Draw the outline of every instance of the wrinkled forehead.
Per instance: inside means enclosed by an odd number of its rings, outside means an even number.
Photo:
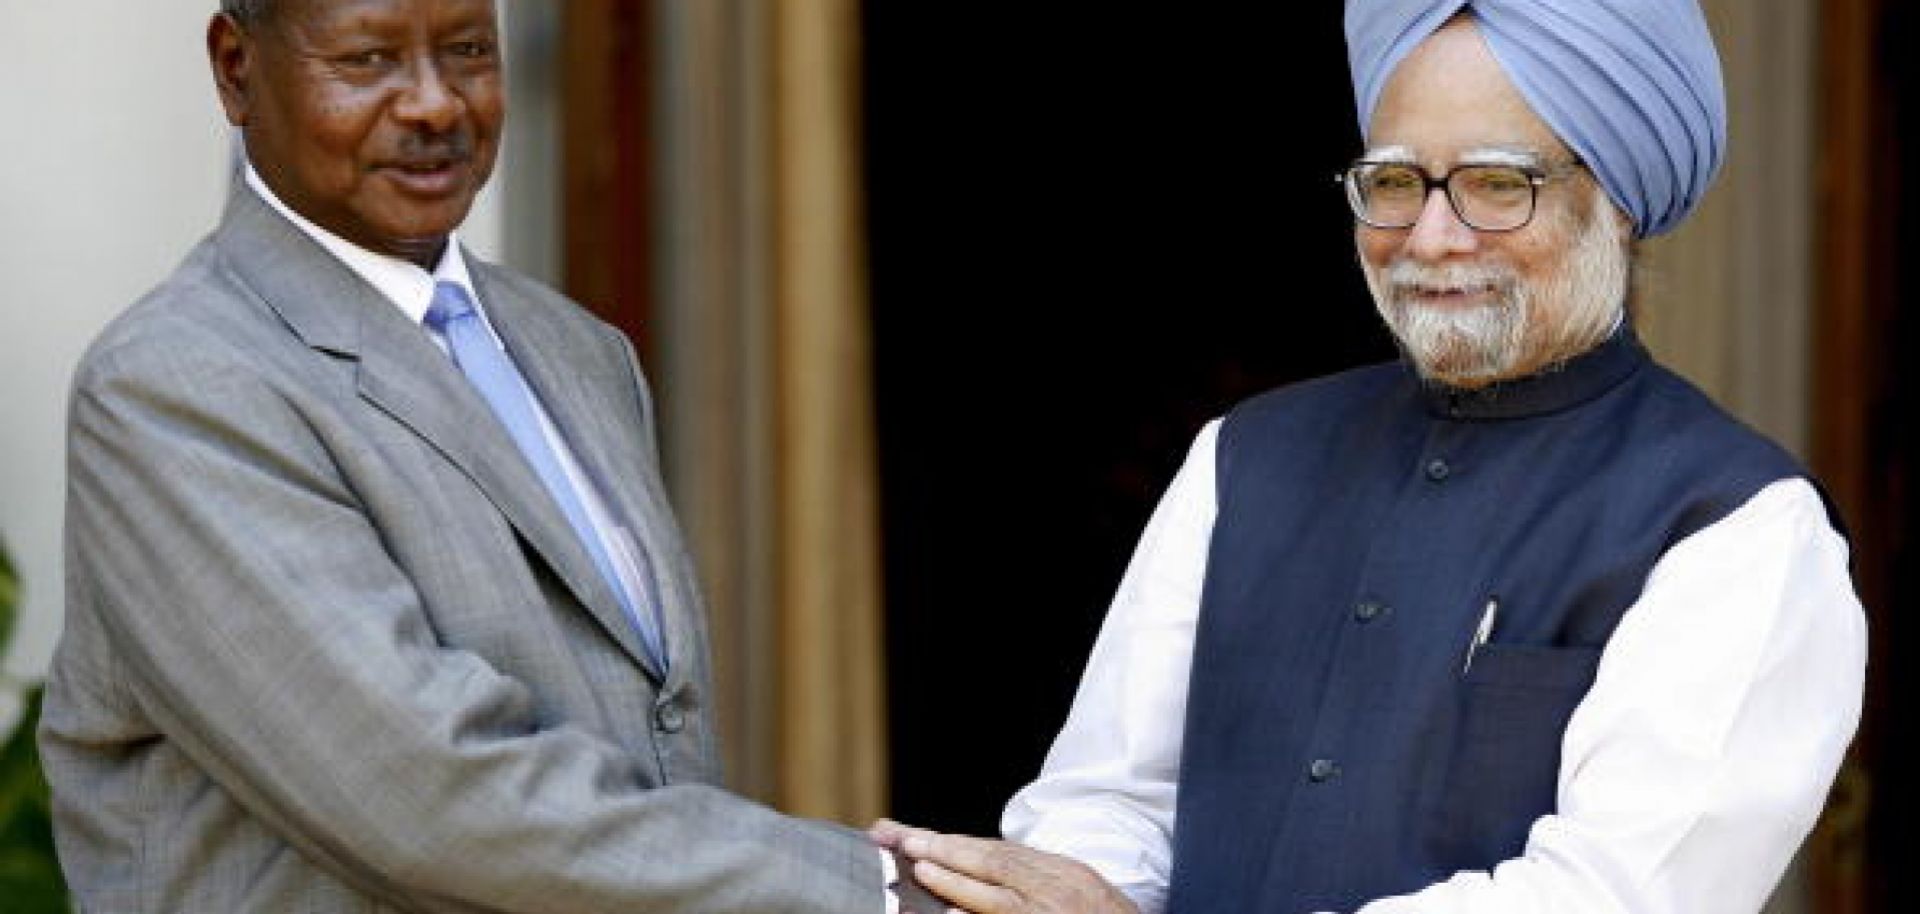
[[[298,32],[313,35],[392,31],[397,29],[427,27],[436,31],[459,27],[498,26],[498,12],[494,0],[252,0],[253,5],[266,7],[279,23]]]

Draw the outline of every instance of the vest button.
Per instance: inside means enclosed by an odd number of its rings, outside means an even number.
[[[1445,481],[1451,474],[1450,464],[1444,459],[1436,458],[1429,461],[1424,468],[1424,475],[1431,481],[1437,483]]]
[[[664,704],[656,709],[655,722],[658,729],[665,733],[672,734],[680,732],[685,724],[685,714],[676,704]]]
[[[1332,779],[1338,775],[1339,771],[1338,765],[1331,759],[1316,759],[1309,765],[1308,772],[1309,779],[1316,783],[1323,783]]]
[[[1354,618],[1361,623],[1367,623],[1373,621],[1384,613],[1387,608],[1381,603],[1367,599],[1357,604],[1354,609]]]

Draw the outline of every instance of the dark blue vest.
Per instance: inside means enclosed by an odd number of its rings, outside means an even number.
[[[1267,393],[1240,405],[1222,422],[1217,453],[1218,503],[1195,646],[1179,788],[1170,909],[1174,913],[1349,911],[1368,899],[1413,891],[1465,869],[1484,870],[1521,852],[1531,823],[1554,810],[1560,745],[1567,720],[1592,683],[1600,652],[1657,560],[1680,540],[1727,515],[1772,481],[1803,474],[1791,457],[1717,408],[1691,385],[1652,362],[1630,331],[1556,371],[1475,393],[1423,387],[1401,363],[1375,366]],[[1491,638],[1466,667],[1469,646],[1490,601],[1498,604]]]

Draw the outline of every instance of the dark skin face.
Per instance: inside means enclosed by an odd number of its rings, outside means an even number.
[[[214,16],[207,31],[209,57],[228,121],[242,129],[248,156],[267,186],[294,211],[351,243],[431,269],[492,171],[505,114],[504,91],[495,8],[491,0],[282,0],[275,15],[245,30],[226,16]]]

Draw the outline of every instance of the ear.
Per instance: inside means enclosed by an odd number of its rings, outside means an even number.
[[[1586,180],[1591,182],[1592,205],[1596,208],[1598,214],[1603,214],[1611,219],[1616,239],[1623,244],[1629,244],[1635,240],[1635,228],[1632,216],[1614,202],[1611,196],[1597,178],[1589,174]]]
[[[1610,205],[1614,218],[1617,230],[1617,236],[1622,244],[1632,245],[1636,243],[1635,225],[1631,216],[1618,208]]]
[[[245,127],[248,121],[249,95],[256,51],[252,38],[229,15],[217,14],[209,21],[206,37],[208,58],[218,93],[228,121],[233,127]]]

